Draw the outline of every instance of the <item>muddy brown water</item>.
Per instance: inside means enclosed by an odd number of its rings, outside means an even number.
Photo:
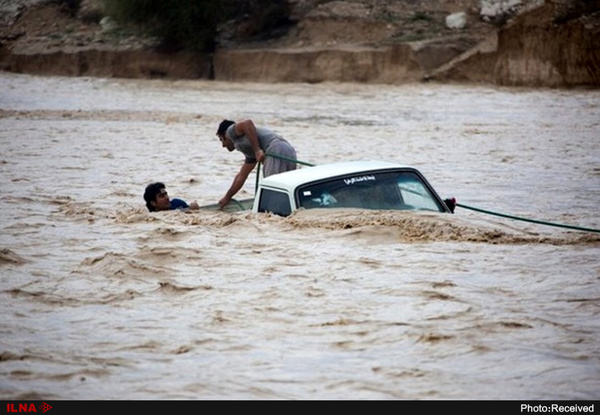
[[[516,221],[457,207],[456,214],[349,210],[303,211],[286,218],[248,212],[147,212],[141,194],[146,183],[164,180],[170,195],[205,205],[215,203],[225,192],[243,159],[223,149],[214,133],[221,118],[249,118],[278,130],[296,147],[299,159],[312,164],[355,159],[383,159],[417,166],[442,197],[457,197],[458,203],[548,222],[600,229],[600,91],[508,89],[460,85],[267,84],[45,77],[0,73],[0,384],[2,399],[600,399],[600,234]],[[255,178],[252,174],[238,198],[253,197]]]

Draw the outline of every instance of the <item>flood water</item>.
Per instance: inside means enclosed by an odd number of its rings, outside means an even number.
[[[600,399],[600,233],[510,219],[471,210],[467,206],[547,222],[600,230],[600,91],[511,89],[461,85],[268,84],[46,77],[0,72],[0,399],[21,399]],[[314,164],[346,160],[369,159],[395,161],[417,167],[442,197],[454,197],[463,205],[452,214],[353,210],[301,211],[287,218],[262,213],[209,211],[148,213],[142,197],[146,184],[163,180],[171,196],[205,205],[216,203],[224,194],[243,160],[241,153],[225,151],[214,133],[222,118],[247,118],[281,132],[296,148],[299,161]],[[252,174],[237,198],[253,197],[256,177]]]

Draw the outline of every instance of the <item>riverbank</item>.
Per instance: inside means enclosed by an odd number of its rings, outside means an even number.
[[[396,10],[386,1],[386,12],[395,18],[386,21],[375,19],[372,2],[328,2],[298,16],[297,26],[281,39],[258,42],[222,42],[214,54],[175,53],[157,53],[150,40],[117,33],[81,13],[75,16],[54,3],[42,3],[23,8],[20,16],[5,26],[0,37],[0,70],[21,73],[130,78],[200,79],[252,82],[351,82],[396,84],[427,81],[475,83],[510,86],[551,87],[600,87],[600,49],[598,43],[600,28],[600,13],[587,2],[577,10],[566,10],[560,0],[553,0],[521,12],[504,25],[481,22],[479,11],[473,9],[475,2],[436,2],[435,9],[428,9],[421,3],[411,10]],[[455,10],[465,10],[465,25],[459,29],[446,28],[440,21]]]

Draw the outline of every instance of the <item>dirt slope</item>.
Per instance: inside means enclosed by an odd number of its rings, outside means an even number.
[[[99,20],[103,17],[97,0],[83,0],[78,13],[49,0],[0,0],[0,69],[17,72],[77,76],[199,78],[239,81],[280,82],[315,82],[330,81],[396,83],[430,80],[559,87],[600,85],[599,26],[598,1],[547,0],[541,7],[531,7],[507,22],[482,19],[480,0],[417,0],[407,1],[377,0],[334,1],[312,0],[292,0],[293,17],[297,23],[282,37],[258,40],[240,37],[240,33],[221,31],[217,52],[212,55],[156,53],[151,40],[134,36]],[[465,12],[466,24],[461,28],[447,28],[446,17],[456,12]]]

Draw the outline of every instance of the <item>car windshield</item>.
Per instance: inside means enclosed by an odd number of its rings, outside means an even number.
[[[330,207],[341,208],[356,208],[386,210],[420,210],[445,211],[439,199],[420,175],[413,171],[388,171],[386,172],[362,173],[318,182],[299,187],[296,195],[299,207],[310,208],[326,208]]]

